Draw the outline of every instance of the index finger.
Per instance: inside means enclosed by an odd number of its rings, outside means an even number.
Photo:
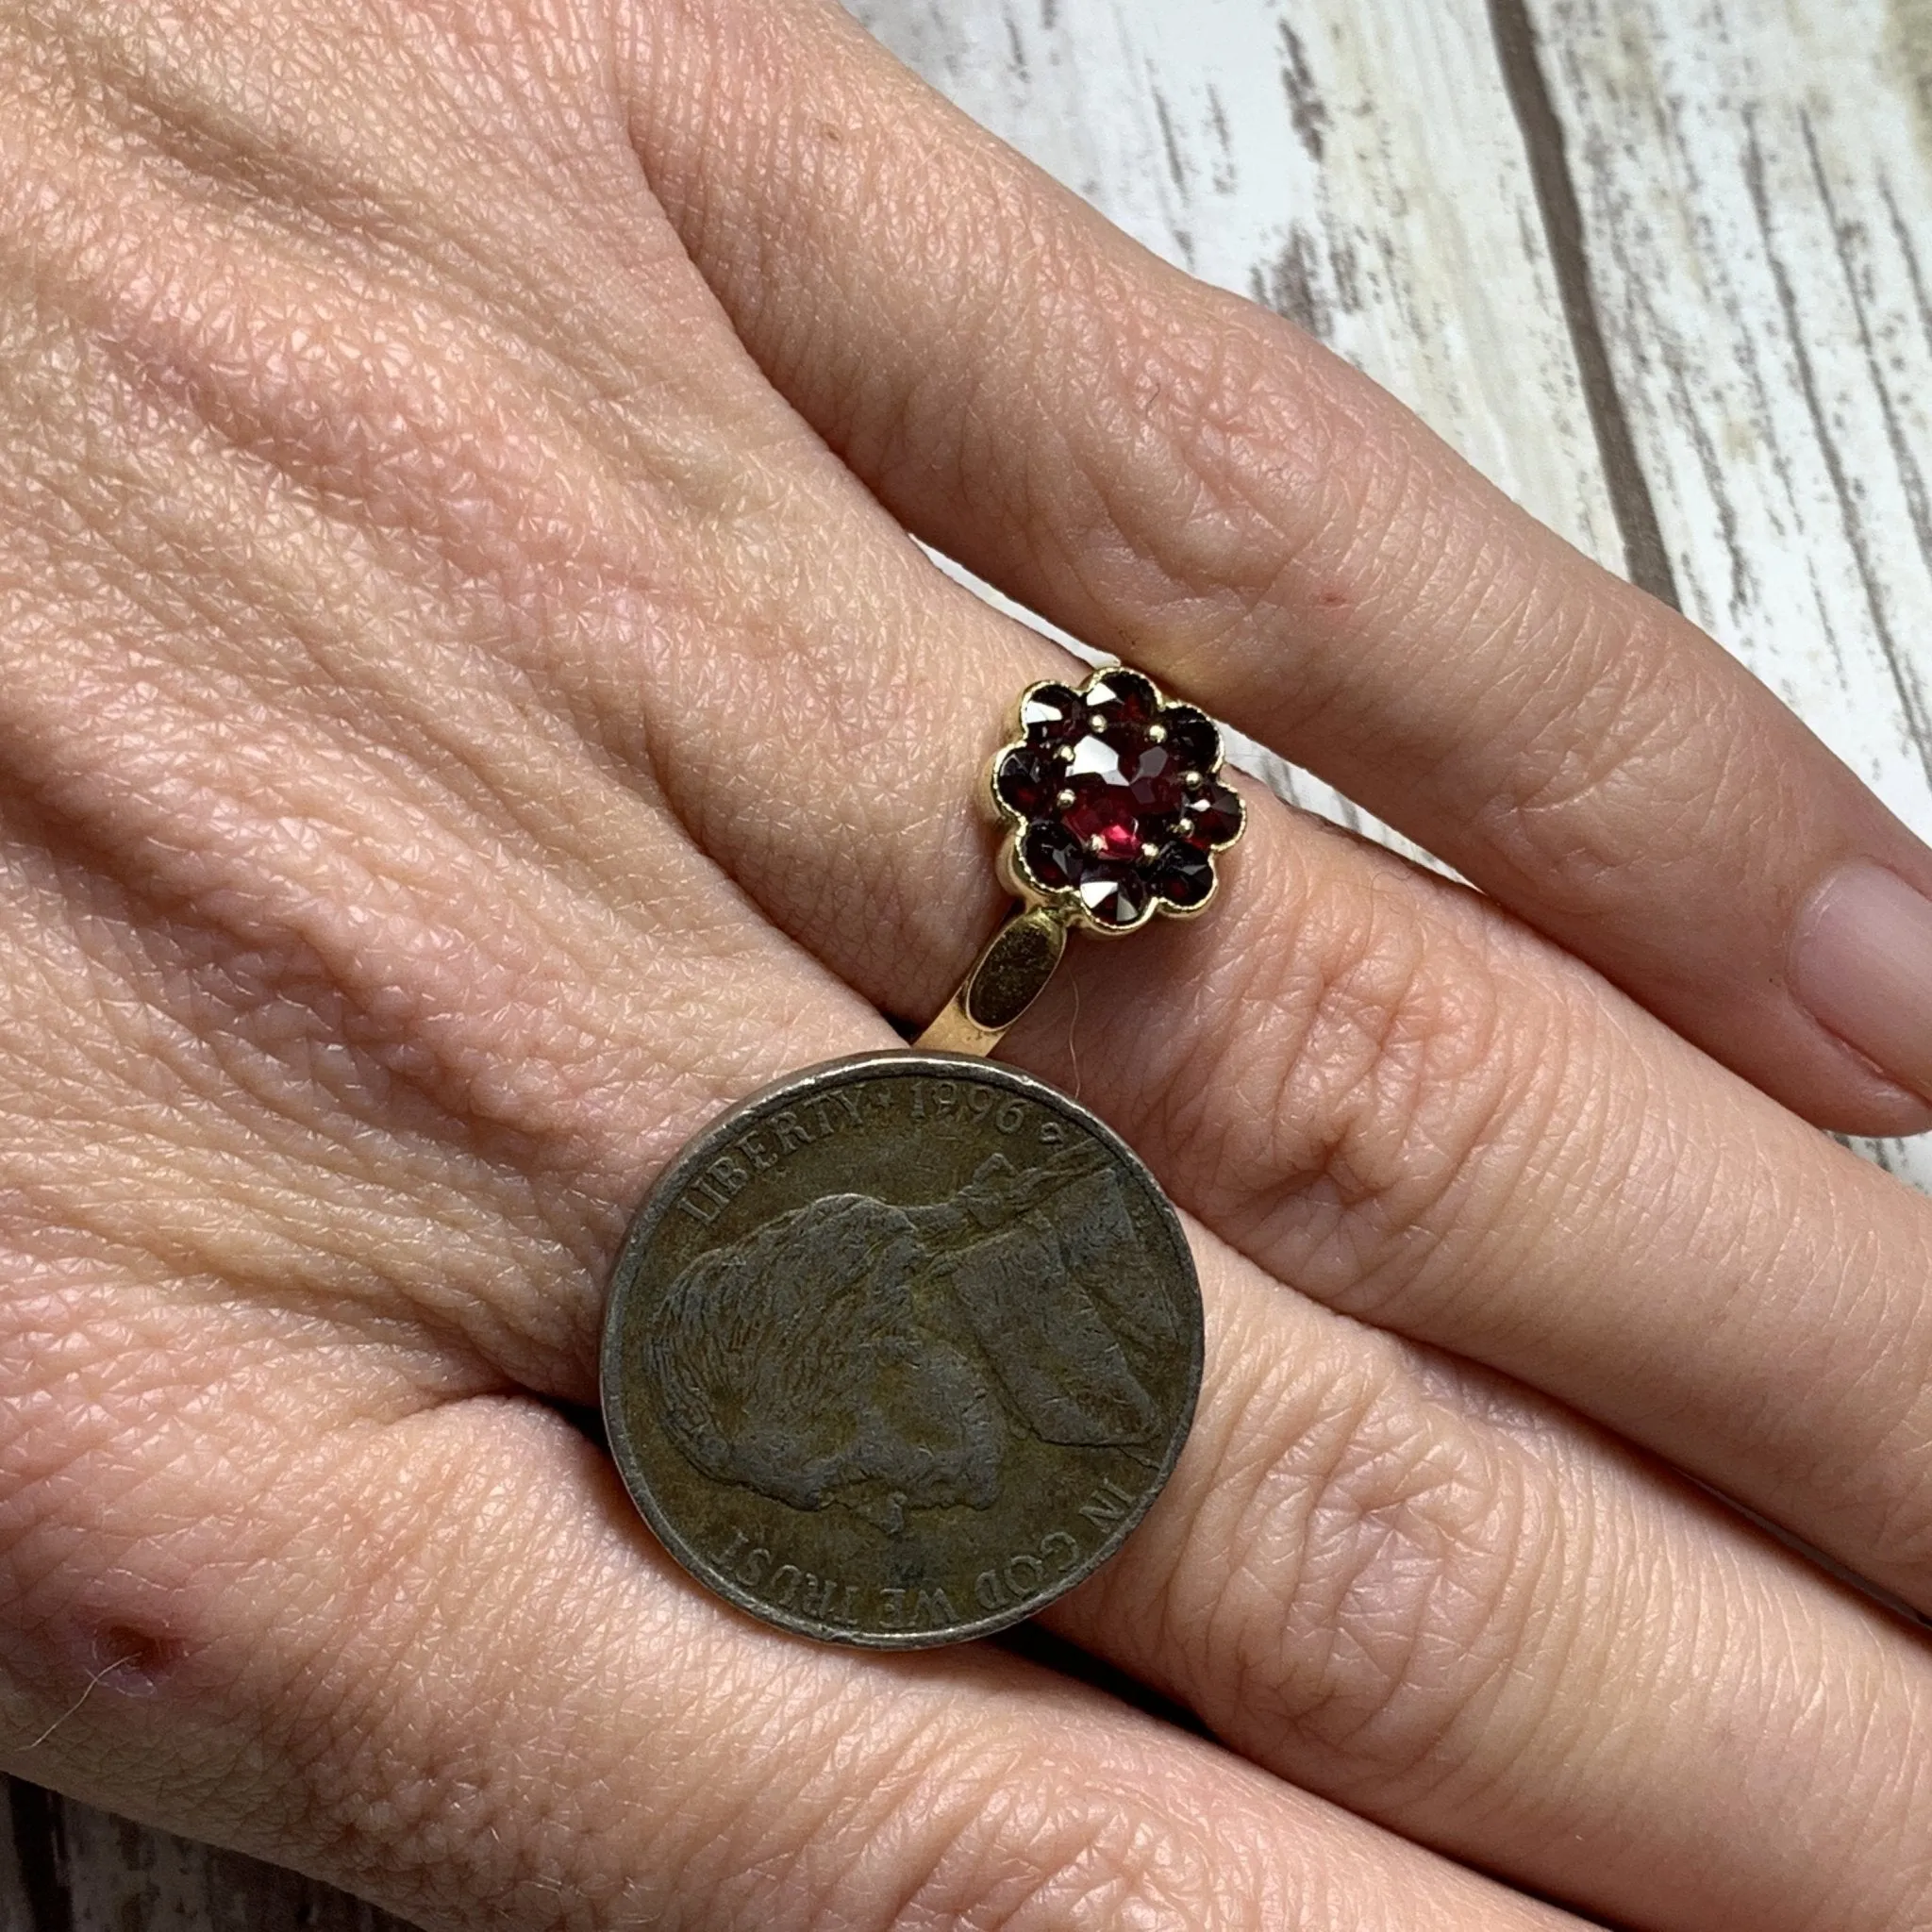
[[[1166,268],[906,74],[830,6],[745,8],[725,3],[653,12],[636,55],[633,133],[654,188],[765,372],[907,525],[1072,632],[1131,659],[1360,800],[1774,1096],[1824,1125],[1876,1134],[1932,1125],[1932,856],[1774,696],[1686,619],[1592,564],[1509,503],[1373,383],[1274,317]]]

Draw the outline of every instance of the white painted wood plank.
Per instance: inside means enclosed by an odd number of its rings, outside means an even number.
[[[1578,157],[1587,238],[1608,347],[1670,541],[1686,607],[1797,707],[1924,835],[1932,828],[1932,116],[1895,60],[1884,0],[1739,0],[1681,9],[1670,0],[1531,0],[1541,19],[1548,70]]]
[[[1932,0],[1531,0],[1553,96],[1569,132],[1591,269],[1608,353],[1687,609],[1775,689],[1924,836],[1932,836]],[[1886,1164],[1932,1189],[1932,1145],[1886,1148]]]

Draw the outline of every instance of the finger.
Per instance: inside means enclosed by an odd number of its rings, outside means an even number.
[[[713,5],[635,11],[634,130],[646,171],[697,262],[773,379],[909,527],[1074,633],[1144,666],[1398,825],[1757,1083],[1822,1124],[1861,1132],[1917,1132],[1932,1113],[1932,856],[1767,691],[1690,625],[1586,561],[1506,502],[1374,385],[1276,320],[1163,267],[918,84],[832,7]]]
[[[304,1441],[235,1441],[205,1426],[95,1426],[82,1405],[8,1441],[9,1561],[24,1616],[9,1618],[4,1709],[8,1766],[119,1809],[312,1872],[430,1927],[672,1924],[701,1929],[945,1926],[1249,1928],[1557,1931],[1574,1923],[1275,1783],[1224,1753],[991,1650],[905,1661],[840,1653],[761,1631],[667,1574],[603,1459],[555,1416],[522,1399],[442,1403],[380,1423],[312,1410]]]
[[[1916,1605],[1932,1607],[1932,1208],[1706,1059],[1582,967],[1474,898],[1250,792],[1248,839],[1227,862],[1230,884],[1208,921],[1083,948],[1004,1050],[1094,1105],[1148,1158],[1178,1201],[1280,1280],[1350,1314],[1479,1360],[1562,1398],[1768,1515]],[[874,578],[905,586],[866,607],[881,641],[825,702],[801,705],[798,668],[853,616],[850,578],[841,575],[816,606],[802,574],[789,575],[749,651],[778,651],[791,682],[732,680],[740,701],[664,726],[673,786],[714,833],[710,849],[770,915],[880,1007],[923,1019],[938,1009],[999,911],[971,800],[1016,691],[1067,662],[951,588],[917,562],[882,550]],[[683,680],[667,665],[661,696],[675,706]]]
[[[1932,1895],[1921,1825],[1932,1772],[1924,1725],[1932,1709],[1932,1653],[1705,1501],[1524,1391],[1279,1295],[1208,1242],[1201,1254],[1216,1326],[1212,1391],[1170,1494],[1119,1558],[1048,1615],[1061,1629],[1187,1705],[1254,1760],[1421,1840],[1620,1925],[1650,1928],[1886,1926],[1913,1923]],[[1710,1778],[1710,1740],[1731,1740],[1724,1780]]]

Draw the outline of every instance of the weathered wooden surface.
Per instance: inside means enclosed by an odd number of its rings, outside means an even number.
[[[851,0],[858,16],[945,92],[1170,259],[1286,311],[1392,389],[1516,498],[1593,555],[1681,604],[1787,697],[1911,824],[1932,837],[1932,0]],[[19,1789],[0,1844],[0,1932],[346,1928],[387,1923],[325,1890]],[[1922,1184],[1932,1183],[1932,1150],[1875,1150]],[[1347,803],[1297,774],[1296,797],[1360,823]]]
[[[215,1851],[16,1784],[11,1794],[8,1843],[0,1853],[0,1932],[400,1932],[400,1922],[328,1887],[229,1853]]]
[[[1925,832],[1932,832],[1926,780],[1932,754],[1932,4],[1857,0],[1705,9],[1705,31],[1669,32],[1676,0],[1539,0],[1556,107],[1572,133],[1583,214],[1614,372],[1665,532],[1684,608],[1744,657]]]

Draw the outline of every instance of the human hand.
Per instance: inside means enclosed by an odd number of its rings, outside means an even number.
[[[1932,886],[1924,857],[1796,724],[1704,641],[1524,523],[1373,390],[1270,319],[1161,271],[937,105],[829,11],[803,6],[42,5],[6,23],[6,874],[5,1690],[10,1769],[329,1876],[431,1924],[1564,1925],[1517,1886],[1637,1926],[1894,1932],[1932,1914],[1924,1645],[1653,1461],[1691,1470],[1924,1608],[1928,1604],[1926,1208],[1783,1110],[1875,1132],[1923,1125],[1924,1063],[1874,1071],[1792,999],[1787,952],[1813,889],[1850,859]],[[973,794],[1015,691],[1065,660],[938,576],[900,522],[1378,806],[1551,936],[1250,794],[1253,827],[1210,923],[1079,952],[1009,1055],[1082,1093],[1135,1142],[1193,1221],[1210,1322],[1203,1412],[1171,1491],[1115,1563],[1051,1615],[1060,1632],[1193,1708],[1223,1742],[1194,1740],[992,1648],[889,1659],[811,1648],[716,1607],[659,1556],[599,1457],[550,1405],[589,1401],[608,1257],[646,1181],[720,1103],[934,1011],[1000,912]],[[1838,1024],[1872,1011],[1837,960]]]

